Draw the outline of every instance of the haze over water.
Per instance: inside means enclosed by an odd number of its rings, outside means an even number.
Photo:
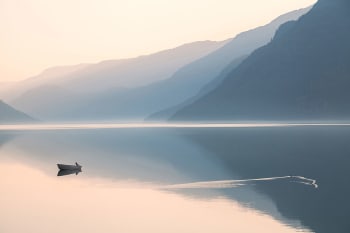
[[[346,139],[350,137],[350,128],[346,125],[300,125],[293,127],[270,126],[254,127],[244,125],[240,127],[159,127],[96,127],[89,128],[85,125],[76,128],[52,127],[27,129],[19,127],[14,130],[2,128],[0,132],[0,181],[2,189],[0,217],[4,220],[0,225],[0,232],[62,232],[63,225],[71,232],[199,232],[326,232],[336,228],[338,232],[348,232],[346,199],[349,191],[345,184],[349,181],[347,153],[350,149]],[[83,166],[82,173],[58,177],[56,163],[72,164],[77,161]],[[343,162],[337,165],[333,162],[341,158]],[[236,185],[222,187],[233,181]],[[319,188],[309,185],[316,181]],[[308,180],[294,178],[301,176]],[[325,208],[329,211],[318,211]]]
[[[192,232],[287,233],[291,232],[349,233],[350,187],[350,110],[349,106],[350,68],[350,0],[292,0],[288,1],[186,0],[167,2],[156,0],[143,1],[77,0],[46,1],[42,0],[18,1],[0,0],[0,26],[4,35],[0,37],[0,169],[0,233],[103,232],[143,233]]]

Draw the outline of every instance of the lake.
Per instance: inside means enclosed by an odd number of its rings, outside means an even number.
[[[221,125],[217,126],[180,125],[168,127],[164,125],[126,125],[122,127],[114,125],[98,125],[4,126],[0,127],[0,183],[1,187],[0,202],[0,232],[8,233],[27,232],[107,232],[175,232],[248,232],[326,232],[350,232],[349,210],[350,182],[350,125],[292,125],[276,124],[254,125],[245,124],[238,127]],[[83,166],[81,173],[58,176],[57,163],[74,164],[76,161]]]

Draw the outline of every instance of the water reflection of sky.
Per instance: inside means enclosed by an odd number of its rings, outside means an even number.
[[[296,232],[296,230],[281,223],[269,216],[244,207],[237,202],[224,198],[215,198],[208,200],[191,198],[173,193],[165,192],[136,182],[118,181],[112,181],[98,178],[78,179],[74,176],[64,179],[48,175],[32,167],[17,163],[4,163],[0,164],[1,187],[2,187],[0,216],[2,220],[0,228],[2,232],[104,232],[221,232],[264,232],[263,228],[268,232]]]
[[[0,198],[1,205],[0,216],[3,220],[0,227],[0,232],[62,232],[62,226],[69,228],[69,232],[230,232],[265,232],[292,232],[301,231],[300,223],[282,217],[272,200],[258,192],[253,187],[225,190],[167,190],[160,187],[173,184],[211,180],[234,179],[240,177],[229,169],[225,163],[187,138],[189,132],[177,131],[166,129],[130,129],[98,130],[84,130],[21,132],[0,132],[0,184],[3,191]],[[77,161],[83,164],[82,174],[61,177],[57,177],[56,162],[73,163]]]

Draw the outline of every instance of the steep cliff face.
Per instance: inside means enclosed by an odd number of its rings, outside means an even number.
[[[273,40],[267,45],[257,50],[235,69],[229,72],[221,84],[213,91],[177,112],[171,119],[178,120],[281,120],[347,119],[350,117],[350,61],[350,2],[345,0],[320,0],[311,11],[294,22],[289,22],[281,26]]]

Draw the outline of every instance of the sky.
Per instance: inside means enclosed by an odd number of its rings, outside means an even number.
[[[192,0],[59,0],[0,0],[0,83],[5,82],[22,80],[31,77],[52,66],[71,65],[83,63],[94,63],[104,60],[127,58],[148,54],[178,46],[190,42],[206,40],[220,41],[233,37],[238,33],[247,30],[266,24],[283,13],[309,6],[317,0]]]

